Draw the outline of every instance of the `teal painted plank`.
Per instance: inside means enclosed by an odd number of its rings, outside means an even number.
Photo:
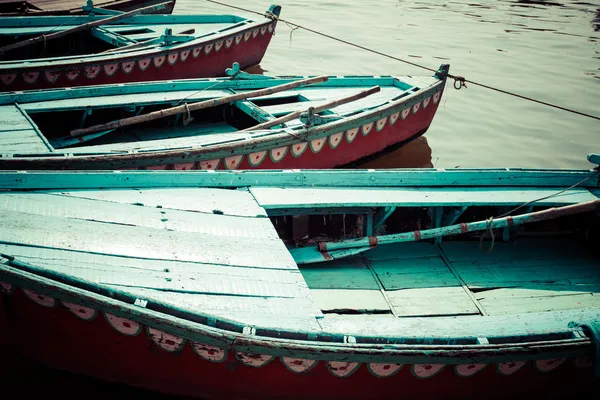
[[[247,237],[278,239],[277,233],[268,218],[248,218],[210,213],[202,213],[127,204],[94,200],[60,195],[20,193],[11,194],[5,193],[0,195],[0,210],[25,213],[33,215],[50,216],[127,225],[182,232],[194,232],[218,236]]]
[[[327,315],[319,322],[325,332],[338,333],[349,335],[379,335],[389,337],[397,336],[400,331],[403,337],[410,338],[421,338],[425,337],[448,338],[462,337],[469,338],[488,338],[492,337],[543,334],[550,332],[563,332],[568,333],[572,331],[568,326],[571,321],[597,320],[600,316],[600,307],[592,307],[587,309],[532,313],[527,314],[525,318],[517,318],[513,315],[489,316],[471,315],[439,318],[423,317],[412,317],[396,318],[390,315]]]
[[[253,315],[277,319],[284,323],[287,319],[294,319],[303,318],[307,323],[318,324],[314,318],[323,315],[311,298],[293,298],[295,299],[228,296],[206,295],[191,295],[137,288],[129,288],[128,291],[133,294],[145,299],[156,299],[185,310],[194,311],[199,310],[217,317],[230,318],[238,321],[240,315]]]
[[[408,259],[426,257],[438,257],[438,253],[434,244],[423,242],[414,242],[412,243],[399,243],[382,246],[378,246],[364,253],[364,256],[368,258],[370,261],[377,260]]]
[[[249,217],[267,217],[266,212],[254,200],[251,194],[245,189],[239,189],[187,188],[160,188],[158,189],[132,189],[110,190],[88,190],[64,192],[47,192],[52,194],[119,203],[166,209],[181,210],[212,214],[221,212],[225,215]]]
[[[14,105],[3,107],[0,108],[0,135],[7,131],[9,132],[17,130],[27,130],[32,129],[32,125],[21,113]]]
[[[456,286],[460,287],[460,283],[448,268],[441,258],[437,257],[433,258],[398,259],[394,260],[375,260],[370,262],[371,266],[379,278],[384,288],[388,291],[402,289],[430,288]]]
[[[90,98],[67,98],[47,101],[41,100],[22,104],[23,109],[30,113],[39,112],[48,112],[66,110],[81,110],[93,108],[145,106],[153,104],[159,104],[163,103],[174,104],[185,98],[187,102],[206,100],[226,96],[232,93],[224,90],[216,90],[218,86],[210,90],[205,90],[198,92],[198,90],[189,90],[165,91],[150,93],[124,93],[117,96],[113,95],[89,97]],[[1,110],[8,106],[0,107]]]
[[[332,313],[333,312],[342,314],[345,313],[358,313],[391,312],[390,307],[380,290],[351,290],[329,289],[312,289],[310,293],[315,300],[316,305],[324,312]]]
[[[309,264],[302,266],[300,270],[310,289],[349,289],[378,290],[379,287],[373,276],[362,259],[358,257],[350,257],[339,260],[335,260],[330,262],[311,265]]]
[[[509,289],[501,289],[483,292],[478,298],[478,300],[490,315],[505,315],[526,314],[535,312],[539,312],[600,307],[600,293],[573,292],[557,291],[546,291],[536,290],[532,292],[526,289],[513,288]]]
[[[531,188],[524,189],[504,187],[486,188],[401,188],[395,189],[373,188],[354,188],[350,187],[345,189],[323,188],[251,188],[252,193],[260,205],[267,209],[287,208],[347,207],[360,207],[367,206],[374,207],[395,206],[414,207],[472,205],[516,205],[540,199],[556,193],[554,189]],[[585,189],[573,189],[557,196],[534,202],[535,205],[566,205],[595,200],[595,196]]]
[[[405,170],[289,170],[253,171],[249,170],[235,171],[121,171],[117,173],[109,171],[0,171],[0,189],[56,189],[113,188],[206,187],[286,187],[290,188],[307,187],[347,187],[348,182],[352,182],[352,187],[386,188],[462,186],[467,187],[505,187],[509,184],[514,187],[557,188],[556,192],[578,183],[589,188],[598,187],[599,183],[592,178],[581,184],[581,180],[597,174],[589,170],[545,170],[469,169],[441,170],[429,169]]]
[[[246,140],[252,136],[248,133],[244,134],[240,133],[233,127],[227,128],[225,126],[219,130],[224,131],[226,130],[231,133],[222,133],[218,130],[215,132],[212,127],[192,127],[188,133],[196,132],[199,135],[195,136],[177,137],[154,140],[136,141],[132,141],[121,143],[115,143],[100,145],[92,145],[70,148],[67,150],[61,150],[71,153],[99,153],[115,151],[150,151],[170,149],[179,149],[214,145],[226,142],[236,142]],[[157,129],[149,132],[150,135],[165,136],[179,133],[178,129],[171,129],[161,130]],[[135,138],[133,133],[130,138]]]
[[[479,311],[462,287],[429,287],[425,288],[387,291],[387,295],[396,313],[400,317],[412,317],[429,316],[433,317],[442,316],[473,315],[478,315]]]
[[[442,243],[441,247],[450,261],[454,263],[459,261],[484,263],[507,262],[529,259],[537,259],[539,260],[560,258],[564,260],[574,256],[581,256],[589,254],[582,242],[573,237],[558,237],[522,238],[516,237],[513,242],[503,243],[496,241],[492,252],[485,251],[486,245],[482,251],[479,246],[479,241],[447,241]]]
[[[0,252],[14,256],[20,260],[44,269],[83,279],[91,282],[127,286],[142,286],[142,282],[148,283],[153,279],[165,289],[172,285],[171,290],[188,291],[194,290],[205,293],[248,296],[287,297],[310,297],[310,292],[300,272],[296,269],[283,270],[255,268],[243,268],[213,264],[207,264],[173,261],[138,259],[43,248],[0,244]]]
[[[29,129],[5,131],[0,132],[0,154],[39,153],[50,153],[48,148],[38,135],[35,130],[30,127]]]
[[[33,215],[8,211],[0,211],[3,223],[0,227],[0,243],[26,245],[137,258],[194,262],[264,268],[291,269],[297,268],[291,256],[281,241],[264,238],[252,238],[221,236],[188,232],[177,232],[147,228],[55,217]]]

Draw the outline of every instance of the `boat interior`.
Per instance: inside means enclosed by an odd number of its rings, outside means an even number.
[[[112,87],[106,86],[95,91],[79,88],[19,93],[0,94],[0,154],[29,155],[67,152],[72,154],[111,153],[191,148],[241,141],[285,130],[292,132],[303,128],[308,123],[315,125],[332,122],[369,111],[406,97],[437,82],[437,78],[383,77],[332,77],[326,82],[193,111],[184,112],[168,117],[117,128],[105,128],[95,132],[72,136],[73,131],[105,124],[125,118],[143,115],[173,107],[209,100],[292,82],[303,77],[271,78],[261,76],[261,80],[245,80],[211,79],[179,81],[176,86],[171,82],[148,84],[131,84]],[[379,87],[379,92],[316,113],[318,121],[308,121],[304,115],[274,126],[267,130],[250,130],[258,125],[300,111],[356,95],[372,87]]]
[[[372,340],[421,341],[473,343],[483,340],[493,343],[509,342],[534,331],[539,339],[563,339],[567,328],[564,318],[578,320],[593,316],[600,305],[600,215],[597,208],[576,214],[503,228],[476,230],[427,240],[365,245],[344,250],[319,251],[318,243],[335,244],[354,239],[417,231],[424,235],[430,229],[517,215],[599,200],[598,172],[589,171],[587,185],[565,191],[553,186],[478,186],[478,179],[490,179],[491,173],[474,172],[465,186],[407,186],[379,183],[372,187],[333,184],[330,176],[305,187],[261,186],[209,188],[195,187],[148,188],[140,182],[139,188],[90,189],[16,190],[0,191],[0,251],[33,268],[36,273],[72,277],[191,314],[207,315],[260,329],[290,332],[317,332],[330,335],[349,335],[364,343]],[[136,186],[139,175],[131,175],[129,185]],[[96,174],[85,179],[102,181],[103,174]]]
[[[27,60],[37,61],[46,64],[59,57],[67,61],[71,58],[80,59],[82,55],[97,55],[110,58],[111,53],[115,50],[124,51],[137,51],[144,46],[169,46],[183,44],[202,38],[206,38],[242,28],[254,21],[231,15],[139,15],[55,38],[0,53],[0,68],[8,70],[18,67],[18,63]],[[37,37],[74,28],[82,24],[108,17],[103,15],[93,17],[76,16],[3,17],[0,21],[0,48]]]

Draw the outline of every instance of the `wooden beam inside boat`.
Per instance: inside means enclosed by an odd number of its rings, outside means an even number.
[[[90,127],[71,131],[71,136],[78,136],[110,129],[133,125],[166,117],[173,115],[180,114],[229,103],[233,103],[240,100],[244,100],[249,98],[267,95],[296,88],[301,86],[324,82],[328,80],[328,76],[317,76],[319,77],[308,78],[268,88],[234,94],[214,99],[178,106],[138,116],[123,119]]]
[[[366,97],[381,90],[380,86],[375,86],[373,87],[355,94],[337,99],[312,108],[314,113],[318,113],[332,108],[358,100]],[[257,125],[243,130],[241,132],[265,129],[299,118],[304,113],[308,110],[299,110],[286,115]]]

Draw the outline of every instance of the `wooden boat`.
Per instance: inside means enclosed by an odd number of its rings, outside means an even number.
[[[0,94],[0,169],[215,169],[330,168],[349,164],[400,146],[424,133],[430,125],[438,107],[449,68],[445,65],[432,77],[282,77],[276,78],[244,74],[236,66],[228,70],[229,78],[190,80],[38,91],[16,92]]]
[[[150,12],[172,6],[170,1],[122,13],[92,7],[89,15],[69,16],[0,17],[0,91],[8,91],[116,83],[222,76],[226,68],[236,61],[244,68],[258,64],[264,55],[274,32],[280,7],[272,4],[265,17],[252,20],[232,15],[145,15]]]
[[[77,15],[85,13],[85,9],[82,5],[94,6],[92,1],[76,0],[0,0],[0,16],[33,16],[56,15]],[[100,0],[94,7],[110,10],[125,12],[161,3],[163,0]],[[168,14],[172,12],[175,5],[175,0],[173,0],[169,6],[158,12]]]
[[[246,399],[318,399],[451,398],[482,398],[530,395],[536,399],[596,386],[600,368],[600,347],[599,170],[530,170],[508,169],[438,170],[124,171],[0,171],[0,290],[0,329],[10,347],[51,367],[164,392],[211,398]],[[589,156],[598,164],[600,156]]]

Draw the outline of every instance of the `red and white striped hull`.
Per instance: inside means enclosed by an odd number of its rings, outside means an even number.
[[[228,36],[224,36],[199,44],[182,47],[175,51],[159,51],[153,49],[142,55],[131,56],[115,61],[111,53],[107,53],[106,60],[96,59],[92,62],[86,61],[77,64],[53,62],[51,66],[41,68],[20,68],[16,70],[0,70],[0,91],[10,91],[95,85],[206,77],[224,76],[226,69],[232,66],[234,62],[238,62],[241,68],[248,68],[261,62],[275,30],[276,22],[271,21]]]
[[[52,367],[98,378],[163,392],[207,398],[250,399],[362,399],[413,398],[425,399],[444,398],[504,398],[517,395],[538,398],[566,395],[575,388],[584,388],[593,384],[592,357],[538,359],[485,364],[393,364],[344,361],[311,360],[242,353],[233,347],[225,348],[207,345],[185,338],[165,333],[160,330],[87,306],[63,302],[48,296],[25,290],[3,282],[0,286],[0,324],[5,345],[8,341],[18,352]],[[12,365],[0,362],[0,371],[10,369]]]

